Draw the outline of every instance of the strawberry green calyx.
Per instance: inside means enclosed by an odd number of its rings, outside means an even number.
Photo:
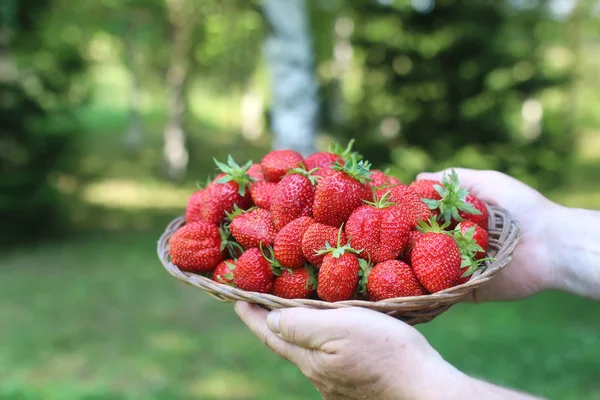
[[[484,261],[494,261],[494,258],[487,258],[477,259],[476,254],[484,251],[474,238],[475,226],[468,229],[463,233],[460,229],[460,223],[456,229],[452,231],[452,236],[458,244],[460,251],[462,260],[461,264],[461,268],[468,268],[462,276],[463,277],[471,276],[474,272],[482,267]]]
[[[219,231],[221,236],[221,244],[220,248],[221,252],[227,250],[232,258],[236,258],[243,253],[244,249],[241,245],[231,238],[231,234],[229,228],[229,223],[224,223],[219,227]]]
[[[225,176],[217,180],[218,183],[226,183],[232,181],[238,183],[238,192],[241,196],[245,195],[248,185],[255,180],[249,176],[247,172],[253,164],[252,160],[249,161],[242,167],[237,164],[229,154],[227,164],[225,164],[213,158],[213,159],[219,170],[226,174]]]
[[[292,269],[284,267],[276,258],[274,254],[274,249],[270,246],[263,246],[261,241],[259,247],[261,252],[263,256],[269,263],[273,272],[274,276],[280,276],[283,270],[287,270],[292,276],[294,273]]]
[[[225,212],[227,219],[231,222],[235,218],[243,214],[244,213],[251,211],[259,207],[255,207],[255,206],[245,210],[240,208],[236,203],[233,210],[229,212]]]
[[[396,205],[396,203],[392,201],[389,200],[388,197],[390,195],[391,191],[387,191],[384,195],[378,198],[376,191],[373,191],[373,195],[374,199],[372,202],[370,201],[363,200],[364,203],[372,206],[376,208],[387,208]]]
[[[196,188],[199,189],[204,189],[211,183],[212,179],[210,176],[207,176],[206,180],[203,185],[200,180],[196,181]]]
[[[341,236],[343,232],[343,225],[338,229],[337,246],[333,248],[326,240],[325,245],[325,249],[317,250],[316,253],[317,255],[330,254],[335,258],[339,258],[346,253],[361,254],[362,250],[357,250],[351,247],[350,242],[342,246],[341,243]]]
[[[332,169],[337,170],[343,172],[352,178],[363,184],[367,183],[370,179],[371,173],[370,171],[371,165],[369,162],[362,160],[359,161],[356,157],[350,157],[350,159],[346,161],[343,166],[339,161],[333,164]]]
[[[313,265],[307,264],[305,268],[309,275],[309,279],[306,285],[306,289],[311,290],[316,290],[318,286],[318,280],[317,278],[318,274],[317,270]]]
[[[363,259],[359,259],[360,268],[359,275],[359,284],[357,290],[357,295],[362,295],[366,294],[366,291],[368,280],[369,275],[373,266],[373,264],[368,261]]]
[[[450,224],[450,222],[446,222],[443,224],[441,226],[435,218],[431,218],[428,222],[421,220],[417,226],[417,230],[423,233],[440,233],[452,236],[453,231],[447,231],[446,229]]]
[[[463,211],[470,214],[478,215],[482,213],[472,205],[466,202],[466,197],[470,194],[466,188],[461,188],[458,176],[454,170],[452,170],[449,177],[445,173],[442,181],[442,185],[434,185],[434,189],[440,194],[441,200],[426,199],[422,199],[428,206],[432,210],[439,209],[439,217],[446,222],[450,222],[453,218],[456,222],[465,220],[459,216],[459,211]]]
[[[314,168],[309,171],[308,172],[306,168],[303,163],[302,166],[298,168],[295,168],[287,172],[287,175],[297,174],[301,175],[305,177],[310,181],[313,186],[317,184],[319,179],[322,177],[313,174],[319,170],[319,168],[318,167]]]
[[[233,282],[234,278],[233,271],[234,271],[236,267],[234,264],[227,262],[226,265],[230,272],[218,276],[217,279],[220,283],[228,285],[232,287],[236,287],[235,283]],[[227,282],[228,279],[231,282]]]
[[[345,148],[338,143],[337,142],[330,145],[327,152],[337,155],[346,161],[351,158],[355,158],[358,160],[362,159],[362,155],[357,152],[353,152],[352,150],[355,140],[351,139]]]

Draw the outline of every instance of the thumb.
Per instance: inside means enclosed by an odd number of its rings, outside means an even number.
[[[287,308],[273,311],[267,316],[267,325],[271,331],[277,334],[285,341],[306,349],[320,349],[324,343],[331,340],[344,335],[348,329],[351,318],[344,318],[346,309],[321,310],[304,308]]]

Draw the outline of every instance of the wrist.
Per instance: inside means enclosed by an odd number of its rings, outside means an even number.
[[[550,255],[549,260],[551,268],[551,277],[550,288],[570,293],[574,295],[596,299],[600,299],[600,247],[598,243],[600,236],[600,213],[587,210],[570,208],[558,205],[554,205],[548,218],[551,223],[547,230],[546,251]]]

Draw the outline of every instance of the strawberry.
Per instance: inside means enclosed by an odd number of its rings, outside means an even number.
[[[223,253],[221,235],[218,228],[214,225],[201,221],[197,221],[185,225],[178,230],[171,238],[169,242],[170,246],[169,252],[172,262],[182,270],[192,272],[197,272],[202,273],[211,271],[223,258]]]
[[[312,210],[315,194],[316,177],[312,175],[304,169],[299,168],[293,170],[294,173],[283,177],[277,185],[272,197],[271,206],[271,210],[274,224],[277,230],[280,230],[290,222],[302,216],[312,216]]]
[[[367,295],[369,300],[374,301],[378,301],[392,298],[425,295],[425,291],[415,276],[412,268],[408,265],[401,261],[395,260],[389,260],[377,264],[372,268],[368,276],[367,287]]]
[[[347,242],[346,236],[343,231],[337,229],[337,228],[319,223],[315,223],[306,229],[302,239],[302,253],[307,261],[316,266],[321,265],[325,254],[318,254],[319,251],[326,248],[326,244],[329,244],[338,242],[344,246]]]
[[[265,258],[259,248],[250,248],[243,253],[239,258],[233,271],[234,281],[237,287],[244,290],[262,293],[269,293],[273,287],[274,274],[270,263]]]
[[[465,202],[471,205],[480,213],[469,213],[463,210],[459,210],[459,215],[463,220],[470,221],[478,225],[482,228],[487,231],[488,229],[488,225],[489,213],[487,207],[484,202],[472,194],[466,195]]]
[[[484,257],[488,249],[489,237],[487,231],[480,226],[471,221],[466,221],[460,223],[456,228],[464,235],[475,240],[476,244],[481,247],[481,251],[477,251],[475,254],[475,259],[480,259]]]
[[[290,270],[286,269],[282,270],[281,274],[274,279],[272,293],[274,295],[282,298],[293,299],[309,298],[316,288],[317,281],[313,269],[301,268],[300,269]]]
[[[248,170],[247,173],[253,180],[257,182],[260,181],[264,180],[264,178],[260,164],[253,163]]]
[[[358,161],[353,157],[343,165],[337,164],[331,167],[332,171],[321,178],[315,192],[315,198],[313,206],[313,212],[315,220],[320,223],[336,227],[340,226],[345,222],[355,209],[361,206],[363,201],[371,198],[371,190],[367,183],[370,175],[369,164],[363,161]]]
[[[442,183],[438,181],[432,180],[416,180],[409,185],[419,196],[420,198],[424,198],[436,200],[440,200],[441,196],[439,192],[435,189],[437,185],[441,190]]]
[[[414,245],[418,239],[424,235],[421,231],[417,230],[411,230],[410,233],[409,238],[405,247],[404,251],[402,255],[401,260],[407,264],[411,265],[411,255]]]
[[[359,288],[359,282],[364,272],[365,266],[361,264],[356,254],[360,252],[347,245],[341,245],[341,227],[338,237],[337,247],[328,246],[318,253],[324,256],[323,261],[318,274],[318,283],[317,294],[322,300],[330,302],[344,301],[353,299],[356,295]]]
[[[231,212],[237,206],[242,209],[246,209],[250,207],[251,203],[250,193],[247,189],[251,179],[246,173],[252,164],[249,162],[241,168],[229,155],[228,164],[224,164],[215,160],[216,165],[224,172],[216,177],[214,181],[209,184],[200,196],[201,207],[200,216],[200,220],[217,225],[225,220],[227,212]]]
[[[277,183],[273,182],[261,181],[257,181],[250,186],[250,192],[252,200],[255,204],[257,206],[266,210],[270,210],[272,198],[274,192],[277,185]]]
[[[383,188],[376,191],[378,198],[381,198],[388,193],[388,197],[389,201],[393,202],[405,210],[411,217],[411,221],[410,225],[412,229],[417,226],[420,221],[426,221],[430,219],[431,213],[426,203],[425,204],[414,190],[408,186],[403,184],[399,184],[390,188]]]
[[[329,152],[317,152],[305,158],[304,163],[307,170],[312,170],[317,168],[317,173],[321,168],[328,167],[338,162],[342,165],[344,162],[343,158],[336,154]]]
[[[461,252],[462,260],[460,276],[456,284],[459,285],[467,282],[475,271],[481,267],[484,260],[494,260],[490,258],[484,258],[488,247],[488,233],[480,226],[470,221],[465,221],[460,223],[452,233],[459,246]]]
[[[185,215],[185,219],[186,223],[189,223],[200,220],[200,215],[202,207],[202,198],[203,188],[193,193],[189,198],[187,203]]]
[[[245,212],[236,207],[233,212],[227,215],[231,219],[230,230],[232,235],[236,240],[240,244],[246,249],[262,245],[269,246],[273,245],[276,233],[272,220],[270,211],[259,208],[255,208]]]
[[[304,234],[309,227],[314,224],[314,220],[309,217],[305,216],[297,219],[289,223],[277,233],[274,243],[274,254],[276,259],[281,263],[283,267],[294,269],[301,268],[305,263],[305,259],[302,250],[302,243]]]
[[[458,223],[468,219],[478,224],[487,230],[487,223],[488,213],[485,204],[480,200],[474,196],[470,195],[466,188],[461,188],[458,176],[453,169],[449,177],[444,175],[439,193],[441,198],[437,200],[431,199],[424,199],[424,201],[441,222],[448,222],[452,227]]]
[[[411,254],[411,263],[416,277],[429,293],[434,293],[452,287],[460,277],[461,273],[462,258],[459,246],[454,238],[448,233],[443,230],[448,224],[445,224],[440,227],[433,218],[428,225],[422,221],[420,227],[423,231],[424,235],[416,241]]]
[[[345,227],[346,236],[351,240],[353,247],[361,250],[360,257],[376,263],[397,258],[402,252],[408,240],[410,232],[411,217],[402,209],[386,201],[386,195],[379,200],[357,208],[350,216]]]
[[[370,186],[376,189],[384,187],[389,187],[395,185],[403,183],[397,178],[389,175],[379,170],[371,170],[371,179]]]
[[[262,172],[265,180],[272,182],[277,182],[290,170],[300,167],[303,161],[303,158],[301,154],[295,151],[289,150],[273,150],[265,155],[261,162]]]
[[[221,262],[217,265],[212,274],[212,279],[216,282],[229,285],[233,285],[233,271],[235,268],[235,260],[229,259]]]

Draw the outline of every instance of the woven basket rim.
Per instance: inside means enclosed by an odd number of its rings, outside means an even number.
[[[259,304],[269,309],[289,307],[331,308],[352,307],[362,307],[388,313],[402,319],[411,318],[416,318],[414,323],[420,323],[428,321],[465,297],[473,290],[487,283],[511,261],[513,253],[520,239],[519,223],[511,218],[509,213],[503,208],[487,205],[490,214],[489,221],[490,248],[488,254],[496,259],[492,261],[485,261],[483,268],[475,272],[468,282],[435,293],[417,296],[392,298],[378,301],[356,300],[349,300],[332,303],[321,300],[307,299],[285,299],[269,294],[246,291],[235,287],[218,283],[207,277],[190,272],[183,271],[171,262],[169,255],[169,239],[185,222],[184,217],[178,217],[170,222],[161,236],[157,244],[157,252],[163,266],[173,277],[187,284],[200,288],[210,295],[222,301],[236,301],[241,300]],[[419,319],[419,312],[426,313]]]

